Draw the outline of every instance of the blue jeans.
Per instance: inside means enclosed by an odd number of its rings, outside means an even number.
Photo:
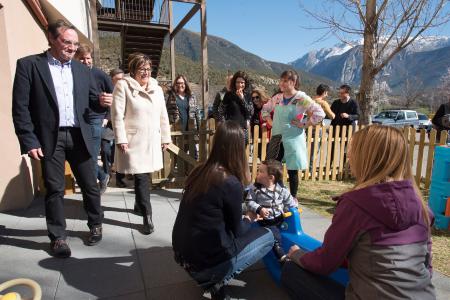
[[[266,228],[261,227],[250,229],[251,231],[264,229],[266,232],[258,238],[249,243],[240,253],[228,260],[213,267],[197,272],[190,271],[190,274],[198,283],[203,289],[207,290],[212,288],[217,289],[224,285],[236,275],[240,273],[248,267],[255,263],[266,255],[272,248],[274,244],[274,237],[271,231]]]
[[[91,119],[90,122],[92,134],[93,144],[93,148],[95,154],[97,154],[93,157],[92,157],[94,165],[96,178],[100,181],[102,181],[105,179],[106,175],[100,167],[99,169],[98,162],[98,156],[100,152],[101,142],[101,136],[103,128],[102,125],[102,119]]]

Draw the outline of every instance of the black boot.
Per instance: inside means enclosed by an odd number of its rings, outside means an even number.
[[[211,300],[226,300],[230,299],[230,297],[227,293],[225,287],[225,285],[224,285],[219,288],[221,289],[216,290],[212,290],[211,293]]]
[[[149,215],[145,215],[143,218],[143,233],[144,235],[148,235],[154,232],[154,227],[151,216]]]
[[[134,214],[141,216],[142,216],[142,212],[137,203],[135,202],[133,210]]]

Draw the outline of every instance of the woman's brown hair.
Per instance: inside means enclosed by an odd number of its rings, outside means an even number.
[[[175,94],[177,90],[176,82],[181,78],[183,80],[185,84],[185,94],[190,97],[192,96],[192,92],[190,88],[190,85],[187,79],[184,75],[178,74],[175,78],[172,85],[172,90]]]
[[[192,170],[186,181],[184,190],[183,201],[191,201],[208,191],[212,186],[220,185],[228,176],[235,176],[241,183],[247,185],[250,181],[250,175],[248,163],[245,151],[244,133],[239,124],[234,121],[224,121],[218,128],[214,135],[213,146],[209,157],[205,163],[201,164]]]
[[[128,69],[130,74],[130,76],[134,78],[138,69],[148,63],[151,68],[152,64],[151,60],[147,55],[140,53],[134,53],[129,55]]]

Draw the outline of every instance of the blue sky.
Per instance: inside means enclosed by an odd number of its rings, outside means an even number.
[[[324,4],[330,4],[326,1],[316,0],[280,0],[276,1],[262,0],[207,0],[207,28],[208,34],[222,37],[236,44],[243,49],[268,60],[286,63],[295,60],[311,50],[326,47],[330,47],[340,42],[336,37],[331,36],[323,40],[317,41],[326,32],[318,30],[306,29],[304,27],[317,27],[321,26],[316,20],[305,13],[301,7],[301,3],[310,10],[316,11],[323,8]],[[176,24],[189,11],[192,5],[174,2],[174,20]],[[426,34],[450,36],[450,23],[437,29],[434,29]],[[195,32],[200,32],[199,12],[188,24],[184,27]],[[327,10],[332,9],[327,6]]]

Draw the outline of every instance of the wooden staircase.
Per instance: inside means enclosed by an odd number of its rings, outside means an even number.
[[[169,32],[168,18],[164,15],[167,10],[166,6],[169,1],[141,0],[110,0],[102,2],[103,6],[98,2],[97,5],[97,18],[98,30],[105,31],[121,32],[121,56],[122,68],[126,73],[128,70],[128,55],[135,52],[140,52],[149,56],[152,61],[152,76],[156,77],[159,67],[164,41]]]

